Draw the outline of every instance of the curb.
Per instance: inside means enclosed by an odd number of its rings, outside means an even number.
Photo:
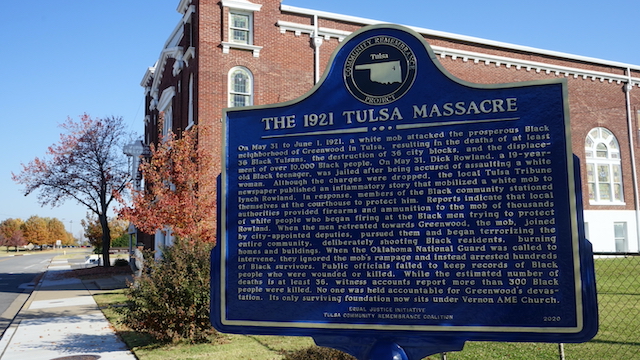
[[[28,295],[25,293],[30,289],[25,288],[21,294],[15,299],[9,307],[2,315],[3,316],[8,313],[13,315],[10,323],[0,338],[0,358],[3,357],[21,321],[20,317],[20,313],[24,308],[28,309],[33,300],[32,297],[40,288],[43,280],[48,270],[49,265],[51,264],[51,260],[50,260],[46,270],[41,273],[34,278],[34,286]],[[24,300],[24,295],[28,297]],[[22,302],[21,306],[17,305]]]

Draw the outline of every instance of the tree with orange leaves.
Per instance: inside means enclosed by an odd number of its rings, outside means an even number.
[[[20,247],[28,244],[23,234],[22,227],[25,223],[20,219],[14,219],[10,218],[0,222],[0,245],[6,246],[8,251],[9,247],[13,246],[17,252]]]
[[[214,178],[208,174],[211,168],[211,156],[205,151],[197,146],[197,133],[204,130],[195,126],[182,132],[180,139],[172,131],[157,144],[151,144],[150,149],[151,155],[148,161],[142,161],[140,166],[146,189],[139,191],[133,191],[132,204],[120,209],[120,215],[131,222],[139,229],[146,233],[152,234],[159,230],[185,240],[212,243],[216,242],[215,217],[216,200],[214,193]],[[162,130],[163,116],[161,113],[158,128]]]

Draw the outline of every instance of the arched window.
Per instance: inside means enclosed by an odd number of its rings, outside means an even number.
[[[247,69],[243,67],[234,67],[229,73],[229,107],[248,106],[253,104],[253,81],[251,72]]]
[[[623,203],[623,191],[621,167],[620,150],[617,140],[611,131],[605,128],[599,127],[591,130],[587,136],[585,142],[585,151],[588,189],[590,202],[602,204]]]

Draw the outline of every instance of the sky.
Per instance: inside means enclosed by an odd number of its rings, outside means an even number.
[[[179,0],[118,0],[100,1],[78,0],[16,0],[4,2],[0,14],[0,67],[3,71],[0,89],[0,120],[3,135],[0,141],[0,221],[9,218],[26,219],[33,215],[59,218],[76,237],[82,236],[80,221],[85,218],[88,210],[70,200],[60,207],[40,206],[36,193],[24,197],[24,188],[11,180],[11,173],[21,172],[21,164],[27,164],[36,157],[46,157],[47,148],[59,141],[61,130],[58,126],[69,117],[77,120],[84,112],[93,117],[121,116],[128,127],[127,131],[143,135],[144,91],[140,84],[145,72],[158,58],[165,42],[182,17],[176,10]],[[474,0],[440,1],[429,0],[363,1],[327,0],[283,0],[283,4],[304,8],[319,10],[468,36],[640,66],[640,23],[632,14],[639,14],[640,4],[637,0],[611,0],[607,2],[591,0],[538,0],[534,1]]]

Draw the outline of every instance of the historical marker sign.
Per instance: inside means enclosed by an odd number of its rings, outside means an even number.
[[[455,79],[440,66],[428,45],[417,35],[397,26],[376,26],[353,34],[337,52],[322,82],[303,98],[283,104],[226,110],[224,122],[224,166],[221,183],[221,237],[212,262],[212,322],[221,331],[318,335],[352,333],[391,336],[439,336],[475,339],[549,341],[586,341],[596,333],[597,315],[590,250],[581,232],[581,211],[571,148],[566,86],[563,80],[497,85],[475,85]]]

